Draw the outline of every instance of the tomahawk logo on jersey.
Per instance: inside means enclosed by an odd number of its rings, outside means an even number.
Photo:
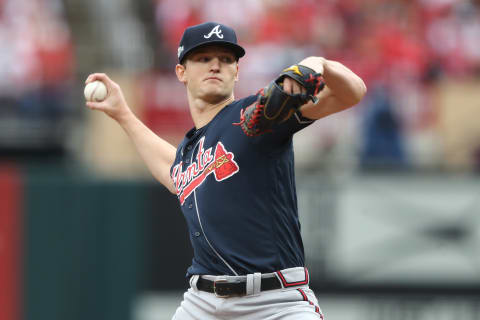
[[[297,114],[271,129],[276,134],[268,133],[254,137],[248,137],[237,124],[240,119],[240,111],[255,102],[259,96],[253,95],[246,98],[235,101],[221,110],[208,124],[200,128],[192,128],[178,146],[175,159],[170,172],[183,213],[187,223],[194,252],[194,258],[187,274],[234,275],[285,269],[304,265],[304,257],[296,204],[294,181],[292,134],[314,122]],[[253,233],[255,237],[245,237]]]
[[[204,151],[204,145],[205,137],[202,137],[199,142],[198,152],[196,157],[196,161],[191,163],[184,171],[183,168],[183,161],[173,167],[172,177],[180,203],[183,205],[185,199],[189,197],[196,188],[200,186],[211,173],[213,173],[216,181],[222,181],[230,177],[239,171],[239,165],[235,162],[233,153],[227,151],[221,141],[217,142],[213,157],[212,152],[213,146]]]

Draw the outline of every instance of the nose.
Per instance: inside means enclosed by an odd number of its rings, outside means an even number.
[[[218,72],[220,69],[220,61],[218,57],[213,57],[215,58],[211,59],[210,68],[211,72],[212,71]]]

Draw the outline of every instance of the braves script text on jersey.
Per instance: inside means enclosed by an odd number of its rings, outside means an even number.
[[[178,147],[175,161],[170,171],[188,228],[194,252],[192,266],[188,269],[187,276],[196,275],[243,275],[258,272],[265,273],[288,268],[304,266],[304,254],[297,211],[292,138],[294,133],[314,122],[305,118],[298,112],[286,121],[273,128],[273,132],[255,137],[247,137],[236,124],[240,121],[241,110],[255,102],[258,97],[254,95],[234,102],[224,108],[204,127],[190,130]]]

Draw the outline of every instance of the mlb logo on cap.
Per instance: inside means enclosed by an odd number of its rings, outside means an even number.
[[[178,49],[178,59],[181,64],[186,55],[193,50],[200,47],[208,45],[220,45],[228,47],[233,50],[237,58],[243,57],[245,55],[245,51],[237,42],[237,38],[234,30],[231,28],[222,24],[213,22],[205,23],[189,27],[185,31],[180,42]]]

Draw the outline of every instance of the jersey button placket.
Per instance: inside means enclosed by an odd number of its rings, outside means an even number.
[[[198,237],[202,234],[198,231],[194,233],[195,237]]]
[[[191,202],[188,206],[189,209],[192,209],[193,208],[193,204]]]

